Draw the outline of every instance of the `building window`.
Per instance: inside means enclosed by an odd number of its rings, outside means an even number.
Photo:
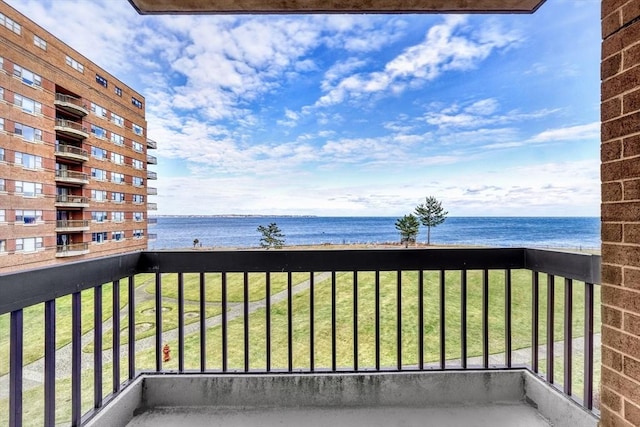
[[[16,239],[16,251],[27,252],[33,252],[39,249],[43,248],[43,237],[33,237],[31,238],[22,238]]]
[[[96,82],[103,86],[103,87],[107,88],[108,86],[108,80],[103,77],[97,74],[96,75]]]
[[[132,141],[132,146],[133,150],[139,152],[143,152],[143,146],[141,143],[134,141]]]
[[[142,160],[132,159],[132,164],[133,168],[138,169],[143,169],[144,166]]]
[[[0,131],[4,131],[4,118],[0,118]],[[0,93],[0,99],[2,98]],[[2,91],[0,90],[1,93]]]
[[[143,106],[142,102],[134,97],[132,97],[132,104],[138,108],[142,109],[143,107]]]
[[[23,139],[33,142],[40,141],[42,140],[42,132],[40,129],[36,129],[19,123],[15,123],[15,128],[14,133],[17,135],[21,135]]]
[[[116,241],[120,241],[124,240],[124,232],[122,231],[116,231],[112,232],[112,240]]]
[[[15,159],[14,163],[28,169],[42,169],[42,157],[28,154],[19,152],[15,152]]]
[[[72,58],[68,56],[66,56],[66,64],[70,66],[76,70],[82,73],[84,72],[84,66]]]
[[[5,253],[6,251],[6,241],[4,240],[0,240],[0,253]]]
[[[102,243],[106,241],[107,241],[107,232],[99,232],[95,233],[92,233],[92,242],[97,243]]]
[[[34,35],[34,45],[44,50],[47,50],[47,42],[41,38],[36,35]]]
[[[104,108],[96,104],[92,103],[91,104],[91,111],[97,116],[102,118],[106,118],[107,116],[107,110]]]
[[[0,223],[5,223],[6,221],[6,211],[4,209],[0,209]]]
[[[5,190],[6,192],[5,181],[5,180],[1,178],[0,179],[0,191],[4,192]]]
[[[112,212],[111,214],[111,218],[113,222],[122,222],[125,220],[125,216],[124,212]]]
[[[23,111],[28,113],[35,114],[41,114],[41,109],[42,107],[40,103],[33,100],[29,98],[16,94],[14,94],[14,105],[22,107]]]
[[[142,187],[144,184],[144,179],[140,177],[135,177],[135,175],[132,179],[132,184],[135,186]]]
[[[104,129],[96,125],[92,124],[91,125],[91,133],[92,133],[97,137],[102,139],[106,139],[107,135],[107,131]]]
[[[115,133],[112,132],[111,135],[111,140],[114,144],[122,146],[123,144],[124,146],[124,137]]]
[[[125,179],[124,174],[120,173],[111,172],[111,182],[119,184],[123,184],[125,183]]]
[[[42,77],[34,73],[15,64],[14,65],[14,70],[13,72],[14,76],[21,79],[23,83],[32,86],[42,86]]]
[[[99,202],[103,202],[107,200],[107,192],[103,190],[93,190],[92,188],[91,192],[91,196],[92,200]]]
[[[125,194],[121,192],[112,192],[112,196],[111,200],[114,202],[119,203],[121,203],[125,201]]]
[[[42,184],[40,183],[17,181],[15,183],[15,194],[22,194],[23,197],[35,197],[42,194]]]
[[[135,203],[139,204],[144,203],[144,197],[145,196],[141,195],[134,194],[133,197],[133,203]]]
[[[107,171],[95,168],[91,168],[91,175],[94,179],[104,181],[108,180],[107,179]]]
[[[133,217],[134,221],[143,221],[144,219],[144,213],[142,212],[134,212]]]
[[[29,224],[33,225],[38,222],[42,222],[43,218],[42,217],[42,210],[15,210],[15,223],[21,223],[29,225]]]
[[[118,164],[120,165],[124,164],[124,156],[120,154],[112,152],[111,155],[111,160],[114,164]]]
[[[122,89],[116,86],[115,86],[114,90],[116,95],[118,96],[122,96]]]
[[[5,152],[4,148],[0,148],[0,162],[4,162],[5,160]]]
[[[91,212],[91,217],[92,221],[97,222],[103,222],[107,220],[107,212],[93,211],[95,212]]]
[[[144,229],[134,229],[133,234],[133,238],[139,239],[144,237]]]
[[[107,151],[103,149],[94,146],[91,148],[91,152],[92,156],[100,160],[104,160],[107,159]]]
[[[143,135],[143,128],[140,126],[136,124],[132,123],[132,129],[135,134],[141,136]]]
[[[19,35],[21,34],[21,26],[17,23],[11,19],[0,13],[0,25],[1,25],[7,28],[15,33]]]
[[[121,127],[125,126],[124,125],[124,119],[120,116],[112,112],[111,115],[111,121],[117,125]]]

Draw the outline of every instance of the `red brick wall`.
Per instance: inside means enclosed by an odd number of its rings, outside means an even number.
[[[601,148],[602,208],[602,351],[601,426],[640,426],[640,0],[602,0],[602,32],[603,38],[601,76],[602,80],[601,95],[602,144]]]

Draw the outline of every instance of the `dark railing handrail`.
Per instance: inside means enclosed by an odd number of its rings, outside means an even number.
[[[152,272],[155,277],[155,325],[162,325],[162,273],[178,273],[178,372],[184,373],[185,345],[183,273],[200,273],[200,295],[205,296],[206,285],[205,272],[221,273],[221,372],[228,373],[228,351],[231,346],[244,346],[244,370],[238,374],[255,374],[250,365],[249,314],[249,273],[264,272],[266,297],[265,364],[260,373],[271,373],[271,309],[270,272],[287,272],[287,349],[288,373],[297,373],[294,363],[292,272],[309,272],[310,346],[314,346],[314,272],[330,272],[331,302],[324,301],[325,307],[331,307],[331,363],[321,368],[334,372],[345,372],[337,363],[336,272],[353,273],[353,359],[348,372],[360,372],[358,345],[358,272],[375,272],[375,368],[376,372],[416,370],[415,366],[403,362],[402,336],[403,332],[402,271],[435,271],[439,278],[439,304],[432,309],[440,312],[440,333],[433,330],[426,336],[439,335],[439,370],[447,370],[447,338],[445,306],[446,273],[457,270],[461,271],[460,282],[451,286],[460,286],[460,324],[467,325],[467,273],[472,270],[481,271],[481,345],[482,369],[492,369],[498,366],[490,365],[490,271],[504,270],[504,300],[496,306],[505,311],[504,369],[527,368],[560,392],[579,403],[571,389],[571,369],[575,366],[571,344],[573,325],[572,298],[575,280],[583,281],[584,307],[583,409],[593,409],[594,285],[600,282],[600,256],[518,248],[399,249],[337,250],[155,251],[135,252],[0,275],[0,315],[10,313],[9,409],[10,425],[19,425],[24,413],[21,403],[24,396],[23,372],[24,332],[23,309],[41,303],[45,306],[45,333],[44,370],[45,384],[56,382],[55,307],[59,298],[72,294],[72,373],[71,424],[82,425],[82,419],[81,291],[94,288],[94,388],[94,407],[87,415],[92,418],[103,406],[102,322],[102,286],[107,283],[113,284],[113,329],[120,331],[120,281],[127,281],[129,341],[128,345],[129,381],[149,370],[136,370],[135,299],[135,274]],[[512,269],[532,270],[531,366],[512,364]],[[395,296],[397,353],[395,366],[380,364],[380,272],[397,272]],[[228,344],[227,291],[227,273],[244,273],[243,293],[244,342]],[[554,339],[554,286],[556,273],[563,273],[565,290],[564,311],[564,356],[565,382],[563,390],[559,389],[553,372],[554,348],[559,341]],[[417,286],[418,306],[412,312],[420,319],[416,326],[418,371],[433,370],[424,364],[425,337],[424,322],[424,275],[420,274]],[[127,385],[120,378],[120,334],[115,334],[113,340],[113,398]],[[205,298],[200,298],[200,372],[214,372],[207,368]],[[539,273],[546,274],[546,340],[541,339],[539,288]],[[44,387],[44,419],[54,420],[56,411],[55,387]],[[155,331],[155,373],[167,372],[163,364],[163,327]],[[465,325],[460,339],[460,369],[468,369],[468,335]],[[56,247],[58,252],[88,250],[88,242]],[[541,375],[538,356],[541,344],[546,347],[547,370]],[[315,354],[311,347],[309,364],[302,369],[311,374],[316,373]]]
[[[567,271],[562,277],[595,284],[600,284],[600,256],[520,248],[463,248],[457,249],[422,249],[318,250],[199,251],[145,251],[94,259],[11,273],[0,274],[0,315],[139,273],[232,272],[267,272],[354,271],[515,269],[532,269],[537,272],[553,274],[559,264],[566,262],[576,267],[575,271]],[[535,265],[528,265],[527,260],[535,257]]]

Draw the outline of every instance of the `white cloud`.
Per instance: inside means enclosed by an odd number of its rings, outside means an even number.
[[[489,56],[492,51],[517,43],[521,39],[516,31],[505,31],[495,25],[472,32],[465,24],[467,19],[461,15],[452,15],[445,18],[442,24],[432,26],[428,31],[423,42],[407,48],[402,53],[391,60],[381,70],[347,76],[329,89],[323,87],[327,93],[316,102],[316,107],[325,107],[337,104],[349,99],[359,99],[366,95],[388,91],[392,93],[400,93],[408,87],[418,87],[448,71],[460,71],[472,69]]]
[[[600,135],[600,122],[595,122],[584,125],[579,125],[555,129],[546,130],[538,134],[531,138],[530,142],[540,142],[561,141],[576,140],[595,139],[599,139]]]

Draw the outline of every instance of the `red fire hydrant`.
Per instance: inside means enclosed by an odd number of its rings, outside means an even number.
[[[170,352],[170,348],[168,344],[165,344],[162,351],[163,353],[163,362],[169,362],[171,359]]]

